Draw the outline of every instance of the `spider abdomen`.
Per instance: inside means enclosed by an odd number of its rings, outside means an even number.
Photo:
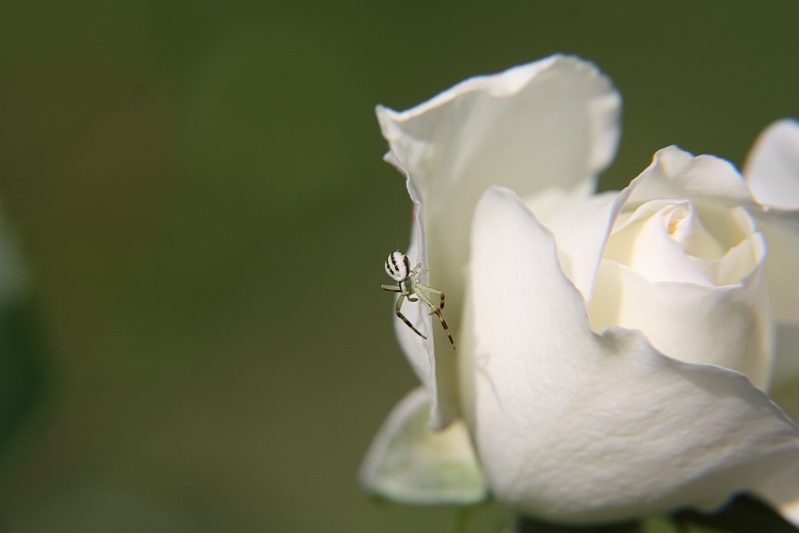
[[[386,260],[385,265],[385,269],[388,275],[393,279],[399,282],[401,282],[410,276],[410,261],[406,255],[399,251],[395,251],[390,254]]]

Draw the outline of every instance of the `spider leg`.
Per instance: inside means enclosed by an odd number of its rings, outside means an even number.
[[[445,296],[443,292],[421,284],[417,282],[416,287],[430,293],[438,294],[440,298],[440,304],[438,308],[443,310],[445,305]]]
[[[405,294],[401,294],[397,301],[395,309],[396,314],[398,318],[399,318],[418,335],[426,341],[427,337],[417,330],[414,326],[400,311],[402,304],[407,296]]]
[[[382,287],[383,290],[391,292],[401,292],[401,291],[400,287],[395,285],[383,284]]]
[[[457,350],[454,341],[450,332],[447,324],[439,308],[434,305],[422,292],[417,290],[415,293],[420,299],[432,309],[439,319],[445,332],[447,335],[455,353],[457,354]]]

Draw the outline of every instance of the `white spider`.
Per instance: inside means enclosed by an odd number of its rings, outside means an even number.
[[[385,270],[390,277],[399,283],[395,285],[383,284],[381,289],[392,292],[399,293],[395,309],[396,315],[418,335],[423,339],[427,339],[400,311],[406,297],[411,302],[423,301],[432,311],[430,314],[436,313],[452,345],[453,350],[457,353],[454,341],[451,335],[447,324],[441,312],[445,304],[445,296],[443,292],[419,283],[419,277],[428,270],[421,270],[421,264],[417,264],[411,271],[408,257],[399,251],[390,253],[385,263]],[[440,295],[440,306],[433,304],[424,292]]]

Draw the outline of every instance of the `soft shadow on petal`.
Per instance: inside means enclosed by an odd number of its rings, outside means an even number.
[[[657,353],[640,332],[613,327],[598,335],[591,331],[582,297],[561,271],[551,233],[536,221],[512,190],[494,187],[485,194],[477,208],[473,230],[468,315],[474,329],[463,351],[475,369],[471,376],[463,374],[464,390],[473,389],[472,406],[465,410],[483,469],[496,499],[518,510],[549,520],[574,523],[613,521],[690,506],[710,509],[723,503],[734,493],[758,486],[777,474],[799,464],[799,435],[793,422],[742,374],[714,366],[682,363]]]
[[[627,191],[622,193],[616,192],[607,192],[591,197],[559,214],[546,224],[553,233],[558,243],[558,257],[565,274],[581,293],[588,306],[591,302],[597,270],[604,251],[605,245],[615,219],[627,196]],[[530,201],[525,202],[530,207]]]
[[[426,388],[432,404],[429,424],[431,429],[438,430],[447,427],[459,414],[457,385],[456,361],[448,342],[439,349],[440,357],[436,357],[435,338],[442,333],[438,328],[437,319],[434,325],[428,308],[420,302],[410,302],[406,301],[402,308],[402,313],[425,335],[426,339],[420,337],[399,319],[394,321],[395,332],[401,347],[418,378]],[[425,221],[425,208],[411,179],[405,179],[410,198],[415,203],[414,222],[410,245],[406,255],[410,258],[412,268],[419,264],[424,271],[429,268],[426,242]],[[388,152],[386,160],[407,176],[407,171]],[[421,283],[429,285],[429,272],[420,276]],[[451,305],[446,308],[448,316]]]
[[[783,119],[771,125],[761,133],[747,158],[743,173],[749,188],[759,203],[784,209],[799,209],[799,122],[791,119]]]
[[[420,387],[414,390],[401,400],[393,410],[375,438],[366,456],[359,473],[360,483],[369,491],[400,503],[415,504],[472,504],[484,500],[487,495],[487,488],[473,452],[466,429],[461,421],[457,421],[444,431],[434,433],[426,426],[431,406],[425,389]]]
[[[431,398],[436,398],[436,391],[433,371],[434,361],[431,354],[432,332],[431,323],[429,312],[425,312],[426,307],[418,303],[408,302],[406,301],[400,310],[413,325],[428,338],[427,340],[420,337],[403,322],[397,318],[393,321],[395,332],[400,345],[414,372],[422,384],[426,387]],[[419,240],[414,232],[406,254],[412,262],[412,267],[419,263],[422,255],[419,251]],[[399,296],[395,295],[395,302]]]

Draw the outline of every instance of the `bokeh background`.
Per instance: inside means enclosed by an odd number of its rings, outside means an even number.
[[[757,134],[775,118],[799,115],[799,2],[597,2],[566,0],[548,2],[188,1],[81,1],[5,0],[0,3],[0,199],[4,227],[24,259],[26,295],[0,311],[0,530],[15,532],[445,532],[454,510],[403,507],[369,499],[357,486],[355,474],[369,442],[394,403],[417,383],[393,338],[391,297],[380,290],[385,254],[408,242],[410,208],[400,175],[380,160],[386,148],[372,110],[378,102],[400,110],[413,106],[471,75],[491,73],[560,51],[591,59],[612,77],[624,96],[623,134],[618,159],[603,178],[602,188],[620,188],[646,167],[655,151],[674,142],[695,153],[715,153],[740,165]],[[470,531],[499,531],[507,515],[496,509],[478,510]]]

